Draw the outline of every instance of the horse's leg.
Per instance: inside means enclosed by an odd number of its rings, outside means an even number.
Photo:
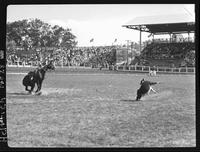
[[[38,81],[37,83],[38,87],[36,91],[36,93],[40,91],[42,86],[42,82],[44,81]]]
[[[33,83],[31,87],[31,92],[32,92],[35,86],[35,83]]]
[[[28,86],[25,86],[25,91],[29,91]]]
[[[41,90],[42,86],[42,81],[40,81],[39,84],[40,84],[39,87],[39,92]]]
[[[25,89],[27,91],[30,93],[31,93],[31,90],[28,89],[28,86],[26,86]]]
[[[39,86],[40,87],[39,81],[36,82],[37,86],[37,90],[35,92],[36,94],[39,90]]]

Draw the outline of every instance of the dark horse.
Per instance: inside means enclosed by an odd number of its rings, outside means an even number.
[[[35,86],[36,83],[37,85],[37,90],[34,92],[36,93],[40,91],[42,86],[42,83],[45,77],[45,74],[47,70],[55,70],[55,67],[51,61],[50,63],[40,68],[36,69],[33,71],[31,71],[24,77],[22,82],[25,87],[25,89],[27,92],[28,90],[30,94],[33,90]],[[28,89],[28,86],[32,87],[30,88],[32,89]]]

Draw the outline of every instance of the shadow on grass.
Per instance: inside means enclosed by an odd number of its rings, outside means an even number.
[[[131,99],[123,99],[119,101],[128,102],[140,102],[138,101],[134,99],[135,100]]]
[[[25,96],[29,96],[32,95],[32,94],[24,92],[14,92],[12,93],[6,93],[7,95],[16,96],[23,96],[21,95]]]
[[[40,96],[42,93],[43,92],[33,93],[34,94],[23,92],[17,92],[13,93],[7,93],[7,95],[16,96]]]

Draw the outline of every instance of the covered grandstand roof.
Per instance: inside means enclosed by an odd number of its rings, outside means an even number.
[[[194,32],[195,28],[195,17],[190,15],[191,14],[171,14],[169,15],[161,15],[149,16],[137,17],[132,20],[131,20],[124,25],[122,26],[128,28],[138,30],[152,33],[156,34],[173,33],[192,32]]]

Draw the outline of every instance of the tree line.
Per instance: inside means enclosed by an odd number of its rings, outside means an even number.
[[[97,48],[92,52],[92,50],[87,51],[85,50],[77,49],[77,44],[76,37],[69,28],[64,28],[57,25],[53,26],[38,19],[26,19],[13,22],[8,22],[6,30],[6,38],[7,56],[12,54],[16,54],[16,52],[23,54],[23,52],[37,53],[38,48],[42,50],[41,48],[45,48],[43,54],[48,54],[48,48],[53,48],[53,54],[51,51],[51,55],[55,55],[57,58],[57,60],[60,60],[59,56],[67,60],[69,64],[74,60],[81,63],[85,62],[96,65],[97,64],[103,65],[105,63],[111,65],[116,62],[116,50],[107,49],[103,51]],[[87,60],[85,60],[84,55],[89,52]]]
[[[24,19],[24,20],[12,22],[8,22],[7,24],[6,35],[7,46],[21,47],[25,50],[29,50],[35,47],[65,47],[66,49],[70,49],[74,47],[77,43],[75,40],[76,36],[71,33],[71,29],[67,28],[68,29],[65,29],[57,25],[53,26],[49,25],[49,24],[44,22],[39,19]],[[9,49],[9,47],[6,48]]]

